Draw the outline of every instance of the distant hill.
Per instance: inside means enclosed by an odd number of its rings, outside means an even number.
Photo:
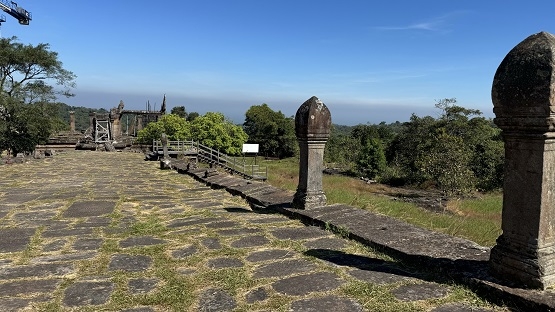
[[[103,108],[99,109],[95,109],[84,107],[71,106],[64,103],[57,103],[56,105],[58,108],[58,116],[67,124],[69,130],[70,116],[69,111],[75,111],[75,125],[76,131],[80,132],[86,130],[89,126],[89,112],[105,113],[109,112]]]

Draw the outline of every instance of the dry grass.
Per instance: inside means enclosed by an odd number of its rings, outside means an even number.
[[[323,175],[323,185],[329,204],[342,203],[390,216],[418,226],[468,239],[485,246],[493,246],[501,231],[501,220],[502,194],[482,194],[478,197],[470,199],[453,199],[448,201],[445,211],[441,212],[436,212],[425,209],[411,203],[393,199],[401,190],[380,184],[367,184],[356,178],[338,175]],[[269,168],[269,176],[268,183],[284,189],[295,190],[298,183],[298,159],[291,158],[277,161],[263,161]]]

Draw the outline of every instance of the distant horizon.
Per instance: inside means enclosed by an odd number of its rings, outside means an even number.
[[[408,105],[403,106],[391,104],[375,105],[371,107],[346,103],[329,103],[324,99],[320,98],[326,105],[331,113],[332,123],[338,125],[353,126],[361,124],[378,124],[382,122],[390,123],[409,121],[412,114],[422,117],[427,116],[438,117],[440,112],[435,106],[435,101],[427,107]],[[224,105],[219,100],[186,97],[174,98],[166,93],[166,110],[168,114],[174,106],[184,106],[187,113],[196,112],[203,115],[207,112],[219,112],[236,124],[242,124],[245,120],[245,114],[251,106],[266,104],[274,111],[280,111],[287,117],[294,116],[299,106],[311,96],[294,104],[292,100],[276,103],[263,102],[250,104],[231,100]],[[163,100],[164,94],[159,96],[133,95],[126,98],[120,98],[115,94],[86,93],[80,97],[62,98],[58,100],[70,106],[83,107],[95,109],[103,108],[109,110],[119,105],[120,100],[124,102],[125,109],[132,110],[145,110],[149,101],[152,110],[159,110]],[[489,112],[481,111],[484,118],[493,118],[493,104]],[[460,106],[471,109],[479,109],[475,107],[470,107],[457,103]],[[144,98],[143,103],[137,103]],[[95,99],[103,99],[99,102]],[[77,100],[81,98],[86,100]]]

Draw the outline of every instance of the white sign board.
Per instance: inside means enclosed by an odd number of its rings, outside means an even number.
[[[258,153],[259,149],[259,144],[243,144],[242,151],[242,153]]]

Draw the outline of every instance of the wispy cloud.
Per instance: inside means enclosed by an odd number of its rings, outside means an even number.
[[[427,20],[412,23],[404,25],[384,26],[380,26],[374,27],[374,29],[388,31],[416,30],[434,32],[445,33],[450,31],[450,22],[458,15],[466,12],[464,11],[455,11],[437,17],[431,18]]]

